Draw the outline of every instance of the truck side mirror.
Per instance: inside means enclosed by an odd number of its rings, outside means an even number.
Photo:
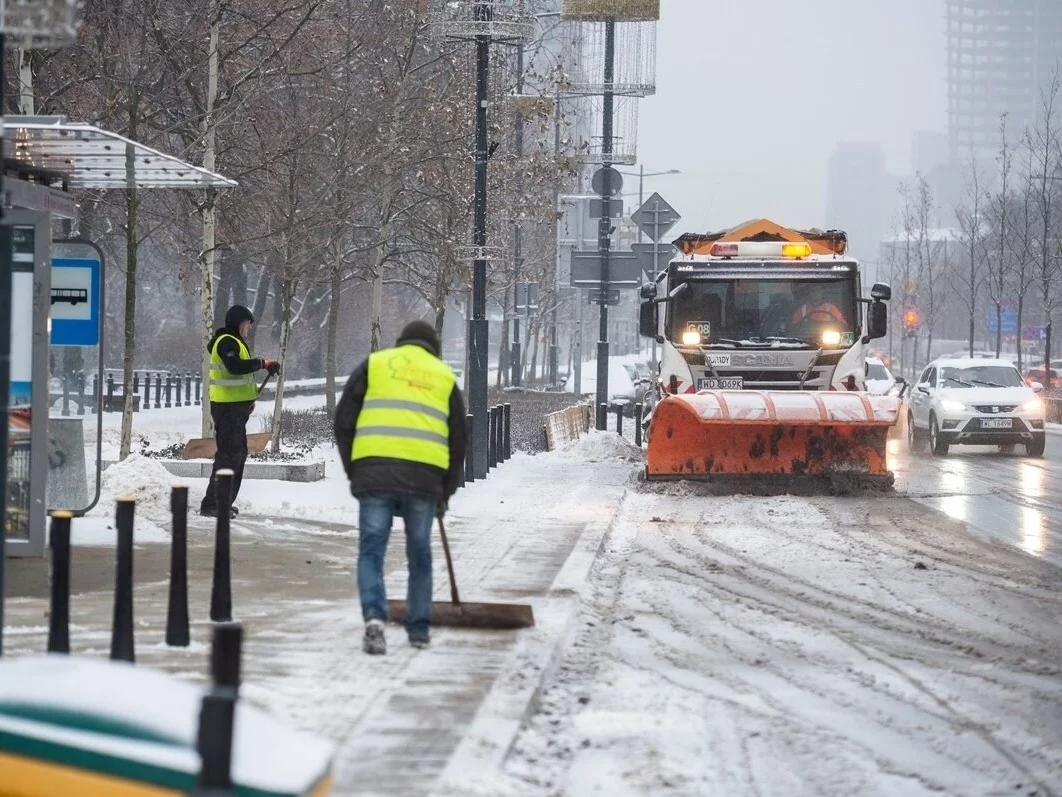
[[[891,298],[891,288],[889,285],[882,283],[875,283],[872,288],[870,297],[876,301],[889,301]]]
[[[649,300],[657,298],[657,287],[655,283],[648,283],[641,286],[639,293],[641,298]]]
[[[646,301],[642,302],[639,307],[639,332],[642,336],[654,338],[657,336],[658,318],[658,305],[654,302],[652,298],[647,297]]]
[[[867,317],[867,333],[863,342],[884,337],[887,333],[887,306],[881,301],[874,301],[868,306]]]

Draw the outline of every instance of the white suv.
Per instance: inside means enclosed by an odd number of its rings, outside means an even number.
[[[946,455],[951,444],[998,445],[1001,452],[1010,451],[1016,443],[1023,443],[1029,456],[1042,457],[1045,447],[1045,410],[1043,401],[1035,395],[1043,388],[1039,383],[1027,386],[1012,362],[999,359],[946,358],[933,361],[924,369],[910,396],[907,420],[909,449],[913,452],[923,452],[927,443],[934,455]]]

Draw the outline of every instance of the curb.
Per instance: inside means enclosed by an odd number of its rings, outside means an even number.
[[[511,664],[496,680],[430,793],[431,797],[468,797],[472,794],[497,794],[498,783],[493,779],[501,769],[521,730],[538,705],[544,686],[555,673],[578,626],[577,620],[582,606],[581,590],[614,524],[627,493],[625,489],[609,519],[594,521],[588,524],[548,590],[547,596],[535,604],[536,630],[518,643],[512,655]]]

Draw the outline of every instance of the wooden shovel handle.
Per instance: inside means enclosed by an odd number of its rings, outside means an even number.
[[[453,563],[446,533],[442,517],[437,518],[448,572],[452,601],[455,605],[460,604],[460,599],[454,573]]]

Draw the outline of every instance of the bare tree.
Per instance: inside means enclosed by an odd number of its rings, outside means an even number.
[[[1011,224],[1011,179],[1013,155],[1007,137],[1007,113],[1000,116],[1000,146],[996,159],[999,177],[999,190],[989,197],[988,218],[992,240],[987,257],[987,283],[990,300],[994,309],[996,318],[995,353],[998,358],[1002,352],[1002,309],[1008,288],[1011,265],[1009,257],[1009,237],[1012,233]]]
[[[954,275],[957,289],[956,294],[964,305],[968,315],[968,349],[972,358],[975,346],[977,302],[979,291],[984,275],[984,264],[987,252],[987,212],[990,201],[985,190],[985,176],[971,151],[964,194],[955,210],[961,235],[961,248],[965,262],[964,267],[955,268]]]

